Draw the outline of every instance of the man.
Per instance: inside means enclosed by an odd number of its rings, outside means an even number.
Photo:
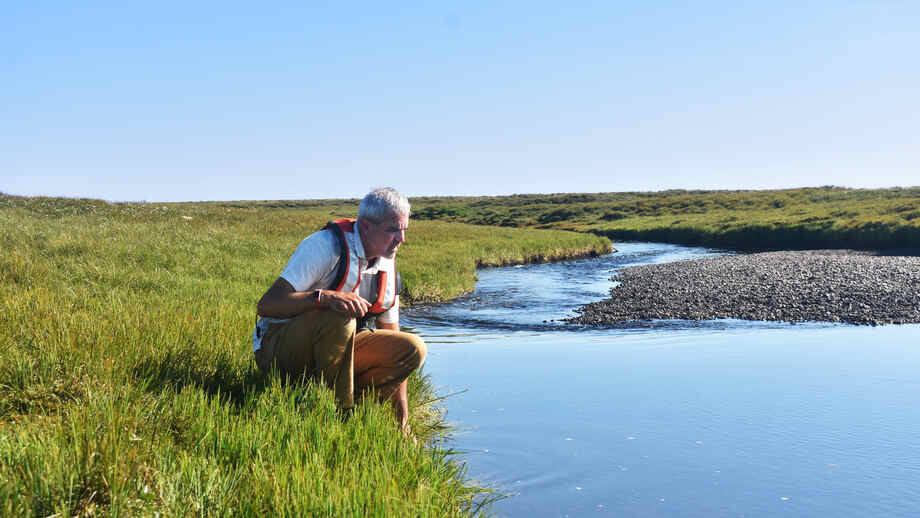
[[[394,259],[399,246],[404,242],[410,210],[408,200],[393,188],[380,188],[370,192],[360,203],[357,220],[339,220],[304,239],[294,252],[280,276],[258,302],[259,319],[253,338],[255,360],[260,369],[268,370],[275,366],[285,377],[323,379],[335,392],[337,407],[352,409],[356,399],[375,389],[382,401],[389,399],[393,405],[397,420],[404,434],[409,434],[408,420],[407,377],[423,364],[427,352],[425,344],[417,335],[399,332],[399,282]],[[364,323],[369,320],[375,322],[376,330],[368,330]]]

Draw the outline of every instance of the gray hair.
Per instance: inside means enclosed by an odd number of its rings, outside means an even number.
[[[382,221],[392,214],[400,217],[404,216],[408,217],[410,213],[410,205],[407,198],[391,187],[383,187],[381,188],[375,188],[364,197],[360,204],[358,212],[358,219],[366,219],[378,223]]]

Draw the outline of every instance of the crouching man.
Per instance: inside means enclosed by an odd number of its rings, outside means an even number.
[[[391,400],[400,428],[408,435],[407,377],[423,364],[428,349],[418,336],[399,331],[399,298],[400,282],[394,259],[400,244],[404,242],[410,211],[408,200],[392,188],[379,188],[366,195],[359,207],[357,220],[339,220],[305,238],[296,249],[279,277],[258,302],[259,319],[253,337],[255,360],[261,370],[277,368],[284,377],[296,379],[307,377],[322,380],[334,390],[337,406],[344,409],[353,408],[356,399],[374,390],[381,401]]]

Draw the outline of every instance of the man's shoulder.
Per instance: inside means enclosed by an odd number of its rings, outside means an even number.
[[[319,287],[327,287],[330,281],[329,276],[334,275],[334,270],[340,256],[339,248],[335,238],[329,231],[317,231],[303,239],[292,254],[281,274],[281,278],[285,279],[298,291],[305,291]]]
[[[302,241],[301,245],[308,244],[306,245],[330,248],[338,248],[337,238],[331,229],[326,228],[322,228],[305,237]]]
[[[337,259],[340,254],[340,248],[337,237],[329,230],[325,229],[321,229],[304,238],[300,243],[295,251],[294,255],[312,258],[318,260],[325,260]]]

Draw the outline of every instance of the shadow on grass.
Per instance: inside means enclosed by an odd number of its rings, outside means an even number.
[[[219,355],[205,359],[200,351],[173,349],[155,357],[148,357],[136,363],[130,373],[150,393],[179,392],[185,389],[200,391],[234,408],[236,412],[245,413],[260,396],[278,384],[293,387],[303,387],[307,390],[295,390],[293,394],[298,404],[313,407],[323,401],[332,402],[332,396],[321,397],[319,391],[312,389],[322,387],[322,382],[300,379],[287,379],[276,371],[264,373],[256,367],[254,361],[240,362],[239,358]],[[455,394],[437,395],[429,375],[418,370],[409,379],[410,416],[412,430],[420,443],[430,454],[446,458],[462,455],[447,444],[456,426],[446,421],[446,413],[441,406],[443,400]],[[457,479],[463,481],[461,490],[469,494],[461,505],[469,516],[487,516],[493,504],[511,495],[498,489],[468,479],[464,460],[458,459],[448,462]],[[336,415],[345,422],[352,421],[355,426],[363,426],[364,416],[371,407],[363,399],[353,411],[337,410]]]
[[[255,394],[263,393],[271,384],[273,375],[259,371],[252,360],[244,364],[226,356],[218,356],[211,358],[202,358],[198,351],[177,349],[168,351],[157,357],[146,357],[132,368],[132,375],[143,384],[148,391],[155,392],[166,390],[180,391],[186,387],[198,389],[209,395],[227,401],[235,407],[240,407]]]

